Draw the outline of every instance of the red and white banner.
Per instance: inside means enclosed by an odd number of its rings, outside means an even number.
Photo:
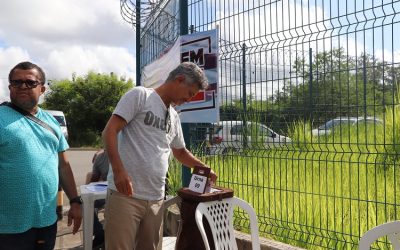
[[[200,91],[191,101],[175,108],[180,114],[181,122],[190,123],[213,123],[219,121],[218,83],[218,31],[216,29],[208,31],[201,32],[180,36],[173,46],[170,48],[154,62],[144,67],[142,74],[142,86],[154,88],[165,82],[170,71],[177,67],[182,62],[189,61],[195,63],[203,69],[208,79],[209,85],[208,89],[204,91]]]

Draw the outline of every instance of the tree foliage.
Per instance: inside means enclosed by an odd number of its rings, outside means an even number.
[[[250,96],[246,98],[246,108],[244,112],[242,99],[235,100],[231,103],[221,106],[221,120],[241,120],[244,116],[249,117],[265,124],[277,131],[285,132],[287,125],[300,120],[307,120],[322,123],[339,116],[378,116],[384,112],[387,107],[394,104],[397,91],[398,81],[400,77],[400,66],[392,63],[381,61],[368,54],[362,54],[358,56],[351,56],[345,53],[344,48],[340,48],[315,54],[312,58],[311,63],[305,58],[298,58],[294,61],[290,79],[285,79],[284,87],[265,101],[258,101]]]
[[[86,76],[73,77],[73,81],[67,80],[55,81],[50,87],[49,93],[45,95],[44,102],[42,105],[44,109],[59,110],[63,111],[66,117],[69,133],[69,142],[71,146],[82,146],[99,144],[99,137],[121,96],[130,89],[133,85],[131,80],[125,81],[112,74],[98,74],[90,71]]]
[[[314,56],[311,64],[300,58],[296,60],[293,69],[296,81],[289,81],[279,95],[276,101],[284,108],[283,113],[290,114],[298,113],[298,118],[324,118],[320,120],[326,120],[341,116],[372,116],[384,112],[385,106],[394,102],[394,93],[399,75],[399,67],[380,61],[368,54],[363,54],[357,57],[351,56],[345,53],[343,48],[319,53]]]

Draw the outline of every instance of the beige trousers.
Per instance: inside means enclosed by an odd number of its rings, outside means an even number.
[[[163,213],[162,208],[163,200],[155,201],[150,201],[142,200],[126,196],[118,192],[108,189],[105,211],[105,246],[107,250],[152,250],[161,249],[162,241],[162,226]]]

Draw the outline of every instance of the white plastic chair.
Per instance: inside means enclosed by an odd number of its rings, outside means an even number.
[[[216,250],[227,249],[234,250],[238,249],[237,246],[234,232],[233,221],[233,216],[234,208],[237,206],[249,213],[252,245],[252,250],[259,250],[260,246],[258,232],[257,218],[254,209],[245,201],[235,197],[228,198],[218,201],[203,202],[198,205],[196,209],[195,216],[196,222],[202,237],[206,250],[210,249],[209,243],[207,238],[202,219],[204,214],[210,226]]]
[[[161,243],[162,247],[159,245],[157,249],[176,249],[177,236],[173,236],[161,237],[164,235],[160,235],[160,236],[163,240],[159,243],[160,245]],[[182,200],[180,196],[176,196],[171,198],[171,197],[166,199],[163,204],[164,215],[164,219],[167,218],[168,210],[169,207],[175,204],[180,208]],[[182,228],[180,221],[177,223],[179,223],[177,231],[177,235],[179,235]],[[161,232],[163,233],[164,230],[161,230]]]
[[[371,245],[379,238],[387,236],[393,246],[393,249],[398,250],[400,250],[400,243],[399,239],[400,233],[400,221],[394,221],[392,222],[385,223],[383,224],[375,227],[367,231],[361,238],[359,242],[359,249],[362,250],[369,250]]]

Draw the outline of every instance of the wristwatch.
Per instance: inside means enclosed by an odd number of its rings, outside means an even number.
[[[72,203],[75,203],[82,204],[83,202],[81,196],[77,196],[75,197],[71,199],[70,200],[69,202],[71,206]]]

